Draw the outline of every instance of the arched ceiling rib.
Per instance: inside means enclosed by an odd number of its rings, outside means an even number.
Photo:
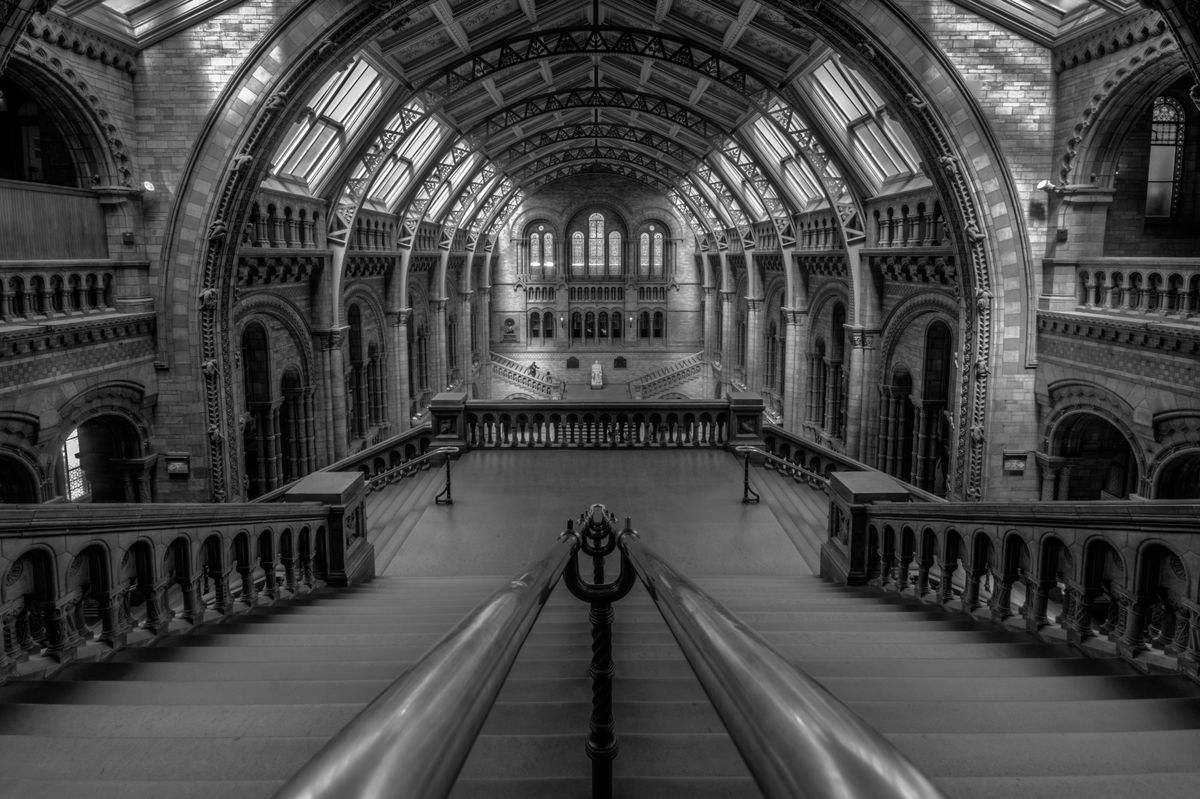
[[[864,198],[921,177],[893,117],[869,88],[853,93],[864,107],[840,115],[835,81],[861,80],[809,31],[789,22],[784,0],[436,0],[414,6],[404,23],[378,36],[363,52],[381,79],[363,130],[329,133],[331,162],[311,181],[302,180],[303,154],[293,153],[290,174],[276,176],[290,190],[300,190],[333,200],[342,221],[351,220],[361,207],[399,215],[408,228],[435,222],[451,237],[460,230],[475,238],[502,223],[521,198],[553,182],[588,173],[615,174],[638,181],[668,198],[701,238],[719,245],[730,230],[751,244],[753,225],[769,223],[788,247],[796,215],[827,206],[835,209],[848,242],[862,237],[861,209]],[[1035,26],[1052,39],[1128,12],[1131,2],[1069,0],[963,0],[959,3],[994,19]],[[128,24],[128,36],[142,47],[184,24],[183,16],[167,21],[176,0],[76,0],[58,3],[55,10],[102,31]],[[229,7],[229,2],[187,2],[191,23]],[[878,138],[890,136],[894,153],[871,152]],[[412,142],[435,125],[438,142]],[[318,111],[298,118],[330,121]],[[165,26],[151,31],[155,13]]]

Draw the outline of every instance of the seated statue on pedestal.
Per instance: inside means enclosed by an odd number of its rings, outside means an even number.
[[[603,387],[603,372],[602,367],[598,360],[591,365],[591,371],[590,386],[595,389]]]

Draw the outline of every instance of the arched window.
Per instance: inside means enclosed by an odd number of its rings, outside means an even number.
[[[548,231],[543,234],[542,255],[542,263],[543,269],[547,272],[552,272],[555,266],[554,251],[554,234]]]
[[[592,341],[596,338],[596,325],[595,312],[589,311],[585,313],[584,322],[584,328],[585,340]]]
[[[661,311],[656,311],[653,316],[653,337],[657,339],[665,338],[665,314]]]
[[[646,339],[650,337],[650,315],[648,311],[642,311],[639,316],[639,338]]]
[[[531,235],[529,247],[531,269],[536,270],[542,268],[542,235],[536,232]]]
[[[541,321],[542,317],[540,312],[534,311],[529,314],[529,325],[528,336],[531,341],[541,338]]]
[[[572,236],[572,275],[581,276],[585,275],[584,245],[585,239],[584,234],[580,231],[576,231]]]
[[[573,340],[578,340],[582,338],[583,332],[583,318],[581,313],[577,311],[572,313],[571,322],[571,336]]]
[[[654,232],[653,237],[651,270],[653,275],[660,276],[664,274],[664,240],[662,232]]]
[[[648,275],[650,270],[650,237],[648,233],[644,232],[639,236],[639,274],[644,275]]]
[[[547,310],[543,315],[543,323],[542,328],[544,339],[550,339],[554,337],[554,322],[553,313]]]
[[[611,315],[611,334],[614,341],[622,337],[622,313],[618,310],[614,310]]]
[[[598,315],[598,336],[603,339],[609,338],[609,314],[605,311],[601,311]]]
[[[602,275],[604,270],[604,220],[602,215],[598,213],[593,213],[588,218],[588,274],[592,276]]]
[[[1172,98],[1159,96],[1153,102],[1145,216],[1149,218],[1171,218],[1177,213],[1182,173],[1185,127],[1185,113],[1182,104]]]
[[[608,235],[608,274],[611,276],[619,276],[621,273],[621,234],[616,231],[611,231]]]

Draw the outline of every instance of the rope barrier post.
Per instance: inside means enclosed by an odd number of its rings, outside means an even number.
[[[435,504],[442,505],[442,504],[449,505],[454,503],[451,494],[451,460],[450,453],[447,453],[445,463],[445,484],[443,489],[439,494],[435,496]]]
[[[750,458],[751,448],[738,448],[744,452],[744,488],[742,502],[744,504],[757,504],[760,500],[759,494],[750,487]]]

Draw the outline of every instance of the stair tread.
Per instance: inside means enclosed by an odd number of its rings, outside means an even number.
[[[892,733],[885,736],[929,777],[989,777],[1022,774],[1028,777],[1082,775],[1110,775],[1150,773],[1190,772],[1196,770],[1196,752],[1200,751],[1200,729],[1099,732],[925,733]]]
[[[126,738],[119,747],[104,739],[64,736],[0,735],[0,773],[4,773],[6,781],[16,779],[93,779],[100,781],[110,778],[125,780],[133,773],[146,780],[203,780],[219,775],[223,779],[285,780],[316,753],[324,742],[315,737],[227,738],[202,737],[190,738]],[[70,752],[70,757],[46,757],[49,751]]]

